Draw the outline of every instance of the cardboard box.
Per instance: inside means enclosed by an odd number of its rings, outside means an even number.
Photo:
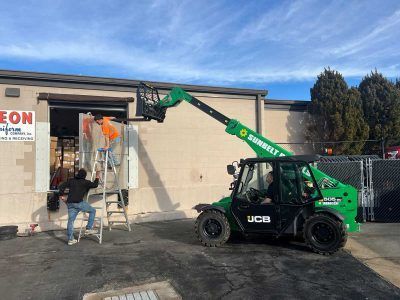
[[[52,152],[50,154],[50,166],[54,166],[56,163],[57,156]]]
[[[67,168],[62,168],[61,171],[61,179],[63,182],[67,180],[68,179],[69,171]]]
[[[63,139],[63,146],[66,147],[74,147],[74,139]]]
[[[50,148],[52,149],[56,149],[57,147],[58,142],[58,138],[56,137],[52,137],[51,135],[50,140]]]
[[[57,157],[56,153],[56,149],[50,149],[50,167],[53,167],[54,168],[56,163]]]

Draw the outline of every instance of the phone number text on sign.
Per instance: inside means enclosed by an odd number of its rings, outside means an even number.
[[[4,110],[0,110],[0,141],[35,141],[35,111],[24,111]]]

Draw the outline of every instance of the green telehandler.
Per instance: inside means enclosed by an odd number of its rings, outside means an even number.
[[[231,195],[211,204],[199,204],[194,207],[199,213],[195,226],[196,235],[202,244],[209,247],[215,247],[224,244],[232,234],[263,234],[278,238],[283,236],[302,237],[309,248],[316,253],[325,254],[332,254],[344,246],[347,238],[347,232],[359,231],[360,225],[356,220],[358,201],[357,191],[354,187],[344,184],[322,172],[312,165],[319,157],[314,155],[294,155],[236,120],[230,119],[177,86],[161,99],[157,89],[142,82],[137,89],[137,110],[136,115],[148,120],[164,121],[167,109],[178,105],[182,101],[186,101],[223,124],[227,133],[235,136],[249,145],[256,152],[257,158],[242,159],[227,166],[227,171],[234,179],[230,187]]]

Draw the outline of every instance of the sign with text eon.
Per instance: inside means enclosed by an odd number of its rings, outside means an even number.
[[[4,110],[0,110],[0,141],[35,141],[35,111],[26,111]]]

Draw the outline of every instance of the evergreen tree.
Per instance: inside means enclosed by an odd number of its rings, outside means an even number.
[[[357,90],[353,88],[349,89],[342,75],[336,71],[327,68],[318,77],[316,82],[311,90],[311,102],[309,106],[310,121],[307,131],[307,136],[310,141],[338,141],[359,140],[359,143],[344,143],[334,144],[334,154],[360,154],[365,142],[361,142],[368,137],[368,127],[364,120],[361,107],[360,96]]]
[[[395,85],[398,90],[400,90],[400,79],[397,78],[396,80],[396,84]]]
[[[369,139],[385,139],[386,142],[390,144],[396,144],[399,142],[400,132],[400,92],[393,83],[375,70],[375,71],[363,78],[359,86],[363,108],[364,116],[368,123],[370,128],[369,135]]]
[[[361,100],[359,91],[354,86],[348,90],[347,96],[344,100],[343,112],[342,116],[345,129],[345,133],[342,138],[344,140],[365,141],[364,140],[368,139],[369,133],[369,127],[367,122],[365,121],[363,113]],[[341,148],[342,149],[338,149],[343,153],[353,155],[358,154],[362,154],[365,142],[357,142],[355,143],[350,143],[340,144]]]

